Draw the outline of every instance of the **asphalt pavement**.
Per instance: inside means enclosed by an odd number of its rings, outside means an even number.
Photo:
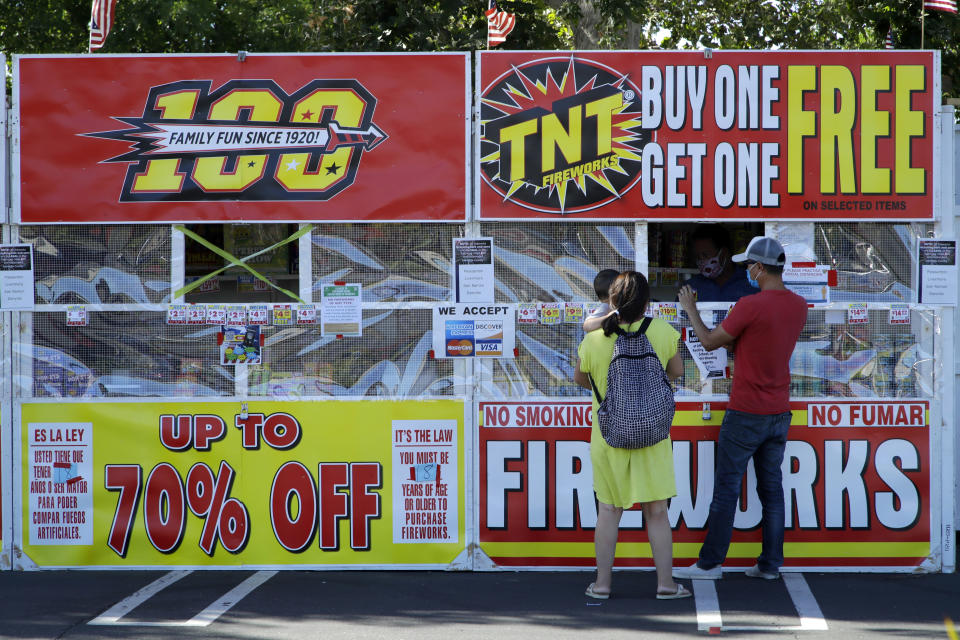
[[[960,621],[960,574],[897,574],[795,573],[777,581],[750,579],[741,572],[724,574],[722,581],[683,581],[694,590],[695,598],[673,601],[655,600],[655,576],[649,571],[617,572],[611,600],[594,601],[582,595],[593,574],[586,572],[471,572],[343,571],[68,571],[0,572],[0,638],[253,638],[275,640],[320,638],[445,640],[453,635],[462,638],[582,639],[588,632],[606,638],[670,638],[709,635],[768,638],[950,638],[945,618]]]

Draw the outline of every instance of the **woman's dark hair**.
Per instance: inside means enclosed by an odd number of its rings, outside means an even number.
[[[635,271],[627,271],[620,274],[612,284],[609,291],[610,305],[618,311],[606,317],[602,324],[603,331],[605,336],[624,333],[619,324],[624,323],[629,324],[641,318],[646,310],[649,299],[650,291],[648,281],[644,275]]]

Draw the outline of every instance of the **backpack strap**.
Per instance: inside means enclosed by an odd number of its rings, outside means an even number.
[[[598,389],[592,377],[592,374],[588,374],[593,390],[597,400],[598,404],[602,403]]]
[[[644,334],[648,328],[652,321],[652,318],[646,316],[642,322],[639,328],[637,333]]]

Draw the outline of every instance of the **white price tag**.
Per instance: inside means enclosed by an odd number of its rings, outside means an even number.
[[[167,324],[175,325],[186,324],[187,320],[187,311],[188,305],[182,304],[177,304],[173,305],[169,305],[167,311],[167,316],[166,320]]]
[[[869,323],[869,317],[866,303],[850,303],[847,313],[847,324],[865,324]]]

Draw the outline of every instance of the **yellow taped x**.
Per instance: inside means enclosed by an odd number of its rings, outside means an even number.
[[[173,293],[175,298],[185,295],[202,285],[206,281],[218,275],[232,266],[238,266],[245,269],[255,277],[268,285],[300,303],[305,303],[298,295],[277,285],[245,263],[249,260],[294,241],[313,230],[314,224],[308,224],[299,229],[296,233],[268,247],[240,259],[220,248],[188,229],[183,225],[176,225],[175,229],[225,259],[229,264],[194,281]]]

